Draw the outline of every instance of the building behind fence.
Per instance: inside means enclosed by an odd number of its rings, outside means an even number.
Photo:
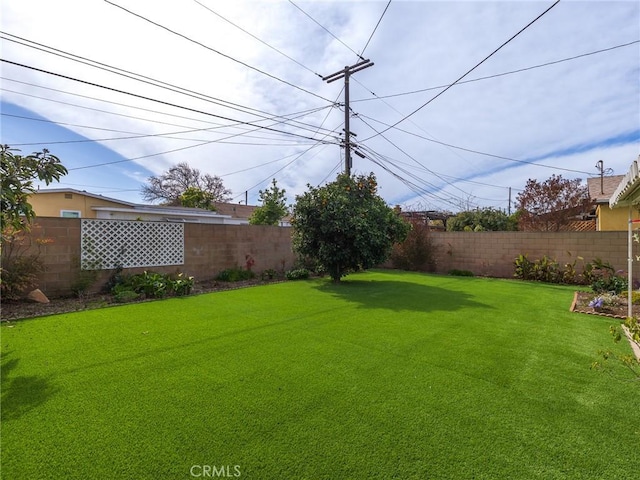
[[[199,281],[212,279],[222,270],[234,267],[245,267],[248,254],[254,260],[252,268],[258,274],[267,269],[288,270],[294,266],[295,258],[291,248],[291,229],[287,227],[158,222],[121,221],[40,217],[31,236],[53,240],[41,246],[41,258],[47,269],[40,277],[39,288],[52,297],[70,294],[82,268],[98,270],[94,290],[106,282],[115,265],[122,265],[127,273],[139,272],[146,269],[164,273],[183,272]],[[514,270],[513,260],[520,254],[527,254],[532,261],[546,255],[563,264],[577,260],[576,268],[596,258],[610,262],[616,269],[627,270],[627,232],[431,232],[432,240],[436,250],[436,273],[446,273],[451,269],[468,270],[477,275],[512,278]]]

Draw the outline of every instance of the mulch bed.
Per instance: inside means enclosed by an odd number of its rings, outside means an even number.
[[[0,321],[11,321],[41,316],[80,311],[124,304],[115,301],[111,294],[95,294],[85,296],[81,298],[74,297],[56,298],[50,299],[50,303],[37,303],[26,300],[9,302],[2,301],[0,312]],[[235,282],[221,282],[213,280],[200,282],[195,284],[191,295],[222,291],[274,283],[283,280],[273,280],[265,281],[258,279]],[[148,301],[154,301],[158,299],[140,299],[129,303],[138,303]]]
[[[574,299],[570,308],[572,312],[603,316],[620,319],[626,319],[628,312],[628,306],[626,298],[621,298],[621,302],[620,305],[613,307],[604,307],[597,311],[588,305],[597,295],[592,292],[586,292],[578,291],[575,292]],[[632,310],[633,316],[637,318],[640,314],[640,305],[632,305]]]

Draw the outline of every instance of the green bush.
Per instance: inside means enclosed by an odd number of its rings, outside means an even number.
[[[448,274],[454,276],[464,276],[473,277],[474,273],[468,270],[451,269],[453,270],[449,270]]]
[[[222,271],[217,275],[216,280],[227,282],[235,282],[248,280],[252,279],[256,276],[252,271],[239,268],[240,267],[234,267]]]
[[[287,280],[293,280],[308,279],[310,275],[310,271],[305,268],[300,268],[296,269],[290,270],[286,272],[285,276]]]
[[[272,280],[278,277],[278,272],[274,269],[267,269],[262,272],[261,277],[262,280]]]
[[[181,272],[174,277],[168,274],[164,274],[148,271],[146,271],[140,274],[126,275],[119,274],[115,279],[115,284],[111,289],[112,294],[116,296],[120,295],[124,298],[128,298],[132,295],[124,293],[128,291],[149,298],[162,298],[168,295],[175,295],[180,296],[189,294],[193,288],[194,282],[193,277],[185,277]]]

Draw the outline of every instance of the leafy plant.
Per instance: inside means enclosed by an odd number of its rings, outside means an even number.
[[[194,285],[194,281],[193,277],[186,277],[180,272],[174,279],[171,275],[148,271],[144,271],[143,273],[130,275],[119,275],[117,283],[112,287],[111,291],[115,296],[119,295],[124,298],[128,298],[132,295],[123,292],[131,291],[146,298],[162,298],[168,295],[174,294],[178,296],[186,295],[190,293]]]
[[[227,282],[235,282],[249,280],[255,277],[255,274],[250,270],[246,270],[238,267],[234,267],[223,270],[217,274],[216,280]]]
[[[299,269],[294,269],[286,272],[285,276],[286,276],[287,280],[295,280],[308,279],[310,275],[310,271],[304,268],[297,268]]]
[[[449,270],[448,274],[454,276],[464,276],[473,277],[474,273],[468,270],[451,269],[453,270]]]
[[[433,242],[427,222],[419,220],[411,220],[411,228],[403,242],[394,245],[391,255],[391,261],[394,267],[399,269],[413,271],[434,271],[436,263],[436,247]]]
[[[193,277],[189,276],[184,276],[184,273],[180,273],[174,278],[169,278],[169,282],[170,290],[178,296],[182,296],[190,294],[193,288],[195,282]]]
[[[262,272],[261,277],[262,280],[271,280],[277,278],[278,274],[278,272],[274,269],[267,269]]]
[[[521,254],[514,260],[515,270],[514,276],[522,280],[529,280],[533,279],[533,263],[528,258],[526,254]]]
[[[38,277],[44,270],[44,263],[40,258],[41,246],[50,243],[50,239],[31,237],[31,241],[27,237],[27,232],[23,229],[19,230],[7,225],[2,234],[2,247],[1,251],[2,259],[0,270],[0,291],[3,300],[17,300],[30,290],[37,288]],[[28,253],[32,240],[37,246],[37,253]]]

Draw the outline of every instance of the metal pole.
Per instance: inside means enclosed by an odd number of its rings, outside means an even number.
[[[632,236],[633,216],[633,212],[632,205],[629,205],[628,234],[628,301],[628,318],[633,316],[632,304],[633,300],[632,294],[633,286],[633,276],[632,272],[633,264],[633,240]]]

